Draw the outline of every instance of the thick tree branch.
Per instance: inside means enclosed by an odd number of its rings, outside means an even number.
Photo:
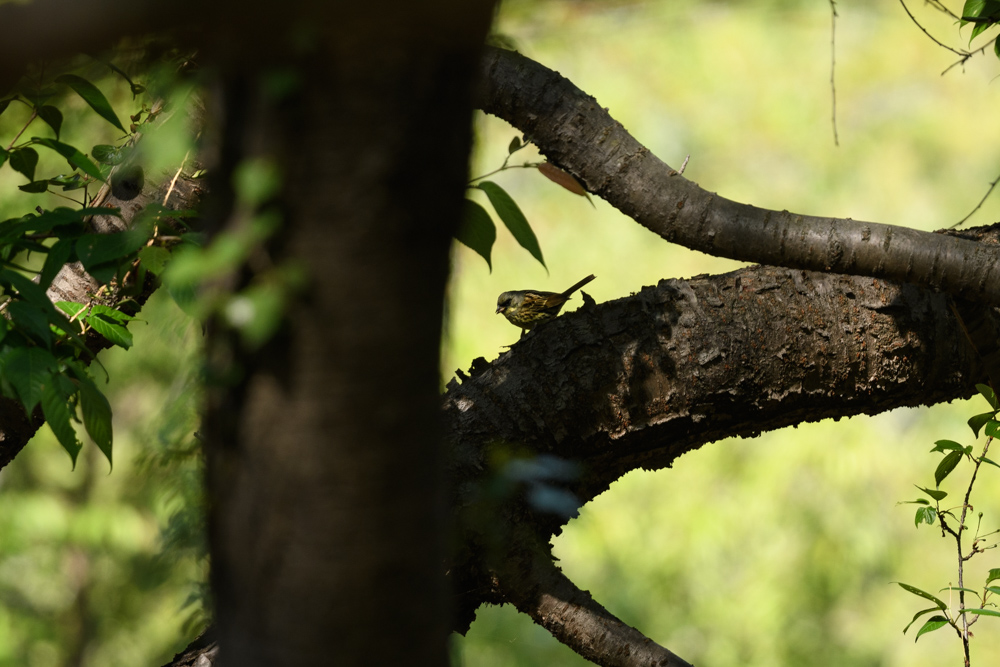
[[[559,532],[567,517],[541,511],[523,499],[508,503],[501,512],[483,505],[484,491],[501,473],[491,462],[508,458],[511,451],[551,455],[581,463],[583,472],[566,487],[584,504],[629,470],[663,468],[682,454],[709,442],[735,435],[747,437],[791,424],[935,403],[969,395],[984,376],[982,362],[955,320],[947,295],[873,279],[770,267],[754,267],[723,275],[683,281],[665,280],[630,297],[584,307],[534,331],[491,364],[478,359],[469,378],[449,383],[444,406],[452,449],[453,504],[465,516],[489,516],[497,524],[532,526],[540,540]],[[481,526],[464,533],[451,575],[459,592],[455,628],[463,632],[479,603],[505,600],[496,588],[489,533],[484,533]]]
[[[524,132],[552,162],[572,173],[591,191],[666,240],[719,257],[812,270],[887,278],[944,290],[966,299],[1000,304],[1000,249],[966,240],[882,224],[773,211],[731,201],[703,189],[682,177],[638,142],[593,99],[562,76],[517,53],[494,48],[484,58],[482,83],[478,103],[484,111],[498,116]]]

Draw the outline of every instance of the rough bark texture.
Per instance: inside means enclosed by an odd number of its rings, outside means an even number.
[[[489,506],[483,491],[502,473],[490,464],[507,451],[551,455],[582,464],[578,476],[562,485],[583,504],[608,488],[611,482],[630,470],[663,468],[685,452],[730,435],[747,436],[805,421],[881,412],[895,407],[925,405],[970,395],[984,375],[982,362],[954,318],[948,297],[910,286],[863,278],[770,267],[756,267],[727,274],[684,281],[668,280],[628,298],[584,307],[534,331],[491,364],[479,360],[462,383],[451,381],[444,404],[452,448],[453,502],[466,517],[461,549],[451,573],[461,597],[455,628],[464,632],[479,604],[514,601],[518,582],[505,579],[506,560],[526,558],[525,552],[508,548],[516,531],[531,530],[540,545],[559,532],[567,517],[543,511],[519,494],[498,508]]]
[[[478,102],[483,110],[498,116],[524,132],[552,162],[572,173],[591,191],[666,240],[719,257],[812,270],[887,278],[945,290],[963,298],[1000,305],[1000,248],[891,225],[773,211],[731,201],[702,189],[682,176],[639,143],[592,98],[556,72],[513,52],[492,48],[483,62],[484,74]]]
[[[471,87],[492,9],[491,2],[463,2],[393,3],[379,7],[353,5],[342,25],[336,5],[309,3],[315,40],[300,52],[258,52],[254,35],[261,31],[274,45],[296,36],[287,21],[249,26],[250,35],[225,33],[218,40],[226,84],[220,176],[244,157],[268,157],[281,167],[284,185],[279,205],[285,225],[262,261],[294,261],[309,278],[304,291],[288,293],[285,329],[262,349],[251,352],[218,326],[209,334],[210,365],[218,372],[204,428],[208,439],[211,550],[222,665],[295,665],[446,664],[445,506],[439,404],[438,349],[451,234],[460,215],[471,133]],[[275,99],[259,93],[259,73],[294,70],[302,83],[286,97]],[[237,274],[237,283],[251,283],[255,267]]]

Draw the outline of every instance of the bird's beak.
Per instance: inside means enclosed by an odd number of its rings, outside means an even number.
[[[505,307],[504,306],[498,305],[496,310],[495,313],[495,314],[499,314],[505,311]]]

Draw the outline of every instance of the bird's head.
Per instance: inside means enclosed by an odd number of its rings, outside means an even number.
[[[515,293],[510,292],[503,292],[498,298],[497,303],[496,314],[505,313],[513,304]]]

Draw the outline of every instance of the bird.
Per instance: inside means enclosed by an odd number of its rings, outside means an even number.
[[[589,275],[563,292],[559,293],[536,290],[529,290],[507,291],[498,296],[496,314],[502,313],[510,323],[521,328],[521,335],[540,324],[555,318],[563,306],[573,293],[595,279],[595,275]]]

